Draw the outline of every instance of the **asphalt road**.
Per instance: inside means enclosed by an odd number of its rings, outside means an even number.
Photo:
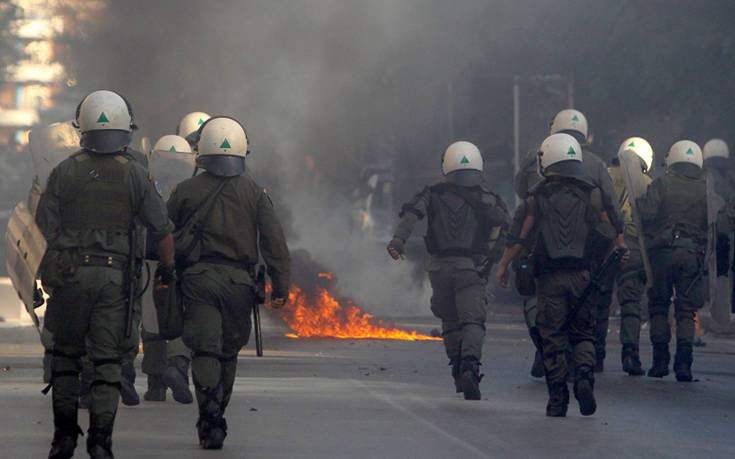
[[[481,401],[465,401],[455,394],[441,343],[315,339],[299,340],[284,338],[280,330],[267,328],[265,357],[257,358],[249,348],[240,355],[234,394],[226,415],[230,429],[223,451],[200,451],[195,434],[196,406],[176,404],[171,398],[165,403],[142,402],[138,407],[120,406],[112,446],[117,458],[347,458],[628,457],[735,458],[735,340],[705,336],[706,346],[695,348],[694,383],[677,383],[673,376],[662,379],[628,376],[621,371],[616,333],[611,334],[606,371],[596,378],[597,414],[582,418],[573,399],[567,418],[546,418],[546,383],[528,376],[532,346],[518,317],[510,314],[494,314],[490,319],[485,347]],[[40,348],[31,330],[4,329],[0,330],[0,458],[39,458],[47,456],[53,428],[49,396],[41,396]],[[397,324],[426,332],[437,324],[430,318],[400,320]],[[651,360],[649,346],[644,346],[642,359],[646,368]],[[140,375],[136,385],[142,396],[146,377]],[[87,415],[82,410],[79,421],[86,431]],[[82,438],[76,456],[85,457]]]

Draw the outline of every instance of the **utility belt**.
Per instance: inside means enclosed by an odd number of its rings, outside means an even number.
[[[123,271],[128,269],[128,258],[120,255],[108,255],[89,253],[83,253],[78,255],[78,259],[77,266],[106,267]]]
[[[236,261],[220,257],[204,256],[200,256],[198,262],[199,263],[205,263],[221,265],[229,266],[234,268],[241,269],[246,271],[253,276],[255,275],[255,265]]]
[[[702,247],[706,245],[706,241],[696,235],[693,235],[682,230],[674,229],[672,235],[671,246],[675,247],[690,248],[698,248]]]
[[[699,235],[695,234],[680,228],[674,228],[672,229],[665,229],[661,232],[655,233],[651,239],[649,250],[668,248],[680,248],[699,249],[706,246],[706,239],[704,239]]]

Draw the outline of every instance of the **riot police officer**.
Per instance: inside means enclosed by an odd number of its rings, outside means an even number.
[[[640,244],[643,239],[639,233],[642,229],[637,227],[634,217],[635,196],[626,188],[624,176],[627,172],[623,170],[617,156],[608,169],[613,180],[625,226],[624,238],[630,250],[628,262],[616,273],[615,280],[617,287],[617,299],[621,309],[620,340],[622,345],[621,358],[623,370],[630,375],[638,376],[643,374],[639,353],[639,344],[641,321],[641,300],[648,274],[645,268],[646,246]],[[619,154],[627,150],[634,152],[637,160],[633,165],[638,171],[630,171],[629,176],[638,178],[641,182],[638,186],[644,189],[650,184],[652,179],[647,175],[653,162],[653,151],[650,145],[644,138],[632,137],[625,140],[619,147]],[[596,343],[604,343],[608,326],[609,302],[599,302],[598,306]]]
[[[578,142],[568,134],[558,133],[550,136],[542,143],[538,154],[539,168],[544,178],[531,192],[526,202],[527,212],[518,241],[504,253],[496,275],[500,284],[507,287],[508,277],[507,269],[510,262],[524,245],[535,248],[533,261],[538,301],[536,323],[542,343],[545,372],[549,395],[546,412],[547,416],[565,416],[569,399],[567,380],[570,364],[575,366],[574,396],[579,401],[581,415],[591,415],[597,410],[593,391],[595,355],[593,340],[593,318],[594,296],[589,297],[581,304],[574,304],[571,298],[580,298],[590,281],[591,260],[599,245],[606,246],[614,236],[618,246],[625,247],[621,234],[616,237],[602,203],[601,191],[587,178],[582,161],[582,150]],[[566,352],[571,344],[573,362],[568,362]],[[528,240],[533,230],[537,240]],[[607,224],[606,231],[601,231],[603,223]],[[603,233],[608,238],[598,236]]]
[[[650,323],[650,337],[653,348],[653,363],[647,376],[661,378],[669,373],[671,330],[668,315],[672,295],[675,288],[676,296],[674,302],[676,322],[676,352],[674,370],[678,381],[692,381],[693,346],[695,331],[695,313],[704,303],[704,286],[701,274],[707,238],[706,184],[702,172],[703,159],[700,147],[694,141],[682,140],[672,145],[665,158],[666,174],[654,180],[649,186],[646,193],[637,200],[642,222],[650,243],[649,251],[653,270],[652,286],[648,291]]]
[[[587,119],[581,111],[574,109],[564,109],[557,113],[552,120],[549,135],[564,133],[574,137],[581,146],[583,154],[583,163],[587,177],[600,189],[603,207],[617,233],[622,235],[624,226],[611,176],[605,163],[594,153],[590,150],[588,139],[589,130]],[[595,309],[602,312],[597,314],[600,323],[596,328],[596,359],[595,370],[601,372],[605,355],[605,337],[607,329],[607,316],[612,293],[612,275],[606,281],[598,298],[600,302]],[[522,199],[526,199],[530,190],[541,180],[537,168],[537,150],[528,153],[515,177],[514,186],[517,195]],[[536,298],[532,295],[524,295],[524,317],[529,328],[529,334],[536,347],[536,353],[531,373],[535,377],[543,376],[540,341],[537,331],[534,327],[536,311]],[[524,217],[525,207],[521,207],[516,210],[517,229],[510,234],[517,236]],[[591,256],[598,264],[607,252],[607,248],[601,248],[600,253]],[[520,256],[524,255],[525,250],[521,250]]]
[[[121,359],[138,344],[130,304],[135,301],[137,280],[130,268],[137,253],[135,220],[142,222],[156,242],[161,261],[160,274],[164,280],[170,279],[173,272],[173,226],[167,217],[164,205],[145,169],[126,152],[135,125],[131,108],[125,99],[113,91],[101,90],[89,94],[78,106],[76,119],[81,132],[81,150],[59,164],[52,172],[38,206],[36,220],[48,242],[48,248],[40,271],[44,287],[53,291],[45,317],[54,336],[52,368],[53,406],[55,432],[49,458],[72,458],[80,429],[77,422],[80,358],[87,354],[94,367],[94,380],[92,384],[87,450],[92,458],[112,458],[111,439],[120,393]]]
[[[247,343],[251,327],[250,313],[254,302],[254,268],[260,253],[265,261],[272,284],[272,306],[278,308],[284,304],[288,296],[290,277],[290,257],[282,229],[269,196],[251,177],[246,169],[245,157],[248,152],[248,138],[244,128],[235,118],[216,116],[204,122],[197,134],[198,155],[195,164],[205,172],[176,185],[168,202],[169,214],[177,227],[182,227],[197,208],[211,198],[197,248],[180,261],[182,270],[181,287],[185,308],[183,342],[193,351],[192,372],[199,412],[197,427],[200,444],[203,449],[220,449],[228,430],[224,415],[231,396],[236,373],[238,352]]]
[[[147,376],[148,389],[143,396],[146,401],[165,401],[167,388],[171,389],[174,400],[180,403],[188,404],[193,402],[193,396],[189,388],[188,376],[191,356],[191,352],[184,344],[180,337],[168,342],[158,334],[158,326],[151,288],[145,292],[143,297],[142,336],[144,351],[142,370]],[[164,199],[168,199],[174,186],[183,180],[192,176],[195,168],[194,154],[187,139],[176,135],[165,135],[156,141],[150,155],[149,168],[154,181]],[[152,264],[150,259],[145,263]]]
[[[204,112],[195,111],[189,113],[183,117],[177,126],[175,134],[187,140],[194,149],[196,148],[196,136],[199,129],[211,116]]]
[[[459,141],[447,147],[442,159],[442,171],[446,180],[424,189],[403,206],[394,236],[387,248],[391,256],[396,260],[405,258],[405,243],[418,220],[428,217],[428,228],[425,240],[431,259],[428,269],[432,287],[431,310],[442,322],[442,337],[452,370],[456,391],[464,393],[464,399],[479,400],[482,396],[479,388],[481,359],[487,309],[485,290],[486,278],[502,247],[498,241],[507,224],[508,215],[506,207],[500,197],[490,191],[483,179],[483,159],[477,147],[469,142]]]

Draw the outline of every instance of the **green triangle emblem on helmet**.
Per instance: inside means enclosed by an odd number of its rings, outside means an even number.
[[[685,154],[688,155],[693,155],[694,153],[692,149],[690,147],[686,152]]]
[[[574,150],[573,146],[570,146],[568,151],[567,154],[567,155],[571,156],[575,156],[576,155],[576,151]]]
[[[630,147],[635,147],[635,145],[634,141],[632,141],[627,145]]]
[[[108,123],[109,121],[104,112],[101,112],[101,113],[97,121],[97,123]]]
[[[469,164],[470,162],[466,156],[463,156],[462,161],[461,159],[460,164]]]
[[[230,144],[227,138],[226,137],[222,143],[219,148],[223,149],[227,149],[231,148]]]
[[[201,125],[204,123],[204,120],[200,118],[198,121],[199,122],[196,124]]]
[[[579,121],[579,119],[577,115],[574,115],[572,118],[573,121]]]
[[[175,146],[173,145],[172,145],[169,150],[169,151],[174,152],[176,152]]]
[[[63,142],[64,140],[64,139],[61,135],[57,135],[57,142]]]

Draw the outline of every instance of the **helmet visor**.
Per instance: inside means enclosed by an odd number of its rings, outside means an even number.
[[[543,176],[549,176],[556,175],[570,177],[581,177],[587,175],[582,162],[575,160],[565,160],[553,164],[547,167],[543,171]]]
[[[446,176],[447,181],[456,185],[469,187],[473,186],[477,186],[481,184],[483,180],[483,173],[477,170],[469,169],[463,169],[450,172]]]
[[[197,166],[204,169],[208,172],[213,175],[224,177],[230,177],[237,176],[243,173],[245,169],[245,164],[244,157],[225,155],[205,155],[197,157],[196,162]]]
[[[114,153],[122,150],[131,142],[132,138],[131,132],[122,130],[93,130],[82,133],[80,142],[81,146],[90,151],[97,153]]]

